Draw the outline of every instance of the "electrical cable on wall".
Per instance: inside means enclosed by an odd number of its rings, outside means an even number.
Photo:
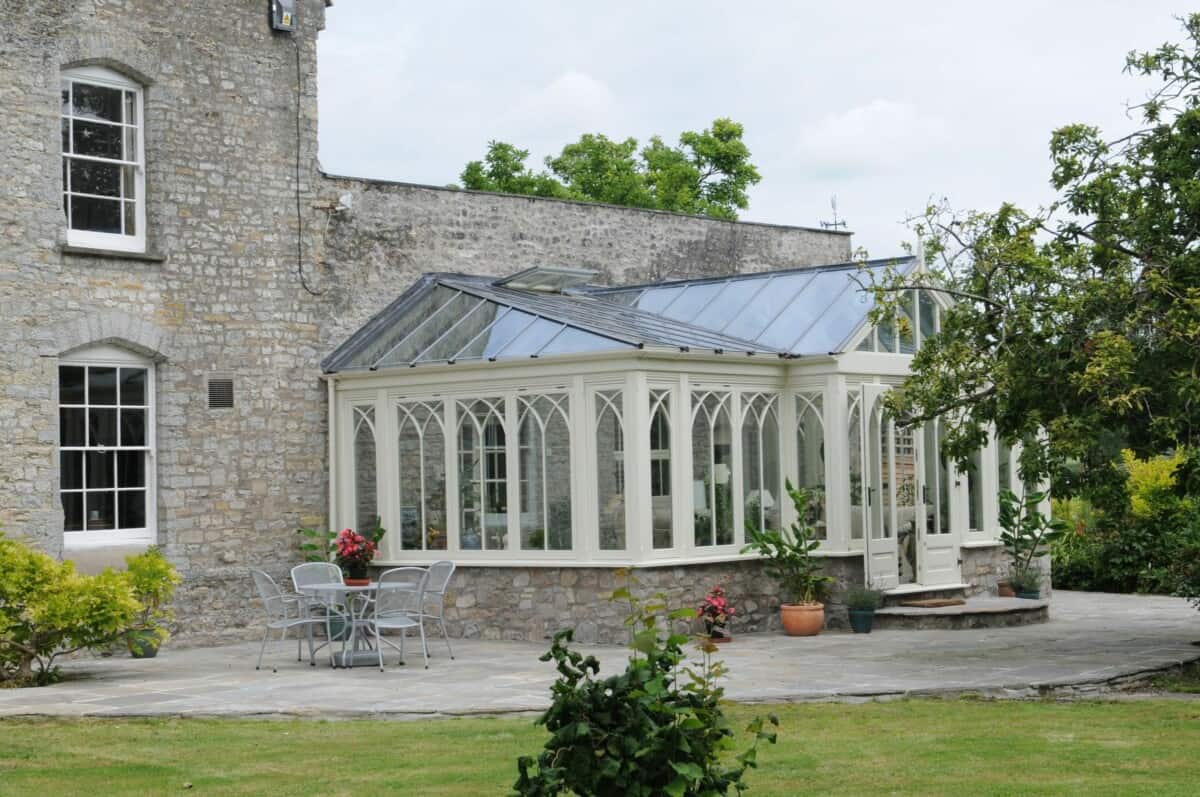
[[[297,227],[297,273],[301,285],[306,292],[313,296],[321,296],[324,291],[318,291],[310,287],[305,276],[303,266],[303,227],[301,186],[301,145],[302,141],[301,128],[302,77],[301,60],[301,48],[299,38],[294,38],[296,73],[295,121],[296,131],[295,154],[295,196]]]

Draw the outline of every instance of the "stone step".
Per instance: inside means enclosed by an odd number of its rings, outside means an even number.
[[[949,585],[949,586],[925,588],[914,588],[906,586],[884,592],[883,601],[883,607],[889,607],[898,606],[902,603],[915,601],[935,599],[966,599],[966,593],[967,585]]]
[[[1017,598],[973,597],[961,605],[933,608],[909,607],[894,605],[879,609],[875,614],[874,627],[883,630],[905,629],[910,630],[954,630],[1007,627],[1040,623],[1048,621],[1049,602],[1045,600],[1029,600]]]

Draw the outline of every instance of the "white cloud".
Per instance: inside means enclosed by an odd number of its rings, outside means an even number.
[[[911,159],[926,157],[937,150],[947,139],[947,124],[938,115],[925,115],[914,104],[883,99],[875,99],[842,112],[829,114],[801,128],[796,145],[800,170],[811,175],[850,177],[894,172]]]
[[[523,93],[503,118],[502,128],[520,134],[530,134],[562,143],[576,139],[581,133],[613,130],[620,115],[615,96],[606,83],[582,72],[568,70],[540,88]]]

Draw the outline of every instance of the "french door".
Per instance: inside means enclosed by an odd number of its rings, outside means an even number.
[[[935,421],[916,427],[901,427],[886,415],[880,400],[890,388],[884,385],[862,385],[859,421],[862,425],[861,433],[867,582],[877,589],[891,589],[908,583],[931,587],[959,582],[958,537],[951,525],[950,464],[942,458],[940,448],[940,423]]]

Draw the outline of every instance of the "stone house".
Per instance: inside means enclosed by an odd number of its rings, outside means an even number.
[[[317,159],[316,40],[326,21],[328,0],[296,0],[293,32],[273,30],[262,0],[201,0],[165,7],[150,0],[0,0],[0,161],[6,165],[0,220],[0,432],[5,465],[0,471],[0,528],[91,569],[118,562],[128,552],[158,543],[186,577],[178,598],[180,636],[194,641],[238,635],[257,623],[247,566],[260,566],[282,577],[297,560],[296,527],[357,523],[353,453],[341,454],[339,431],[367,384],[321,365],[425,273],[456,273],[478,281],[551,265],[587,270],[592,284],[614,286],[785,270],[850,261],[851,237],[845,232],[727,221],[581,203],[480,193],[325,174]],[[537,638],[565,621],[589,622],[585,637],[610,637],[616,632],[599,605],[618,562],[568,556],[475,558],[455,554],[461,569],[454,624],[456,633]],[[753,625],[767,623],[773,596],[745,559],[726,548],[718,558],[631,558],[648,580],[689,601],[718,578],[741,589]],[[994,508],[981,504],[976,538],[956,534],[954,579],[984,589],[995,576]],[[398,526],[389,537],[388,561],[423,561],[406,549],[404,498],[378,487],[376,511]],[[864,546],[846,544],[828,559],[845,581],[864,578]],[[831,537],[863,540],[849,504],[829,513]],[[955,484],[955,517],[973,512],[966,489]],[[415,376],[426,398],[438,392],[436,371]],[[594,501],[576,496],[575,513],[597,512]],[[654,495],[628,526],[651,518]],[[380,407],[391,413],[389,386],[380,385]],[[795,423],[796,405],[782,401],[785,422]],[[659,469],[631,454],[629,468]],[[879,334],[867,328],[868,349],[879,346]],[[694,480],[672,475],[682,490]]]

